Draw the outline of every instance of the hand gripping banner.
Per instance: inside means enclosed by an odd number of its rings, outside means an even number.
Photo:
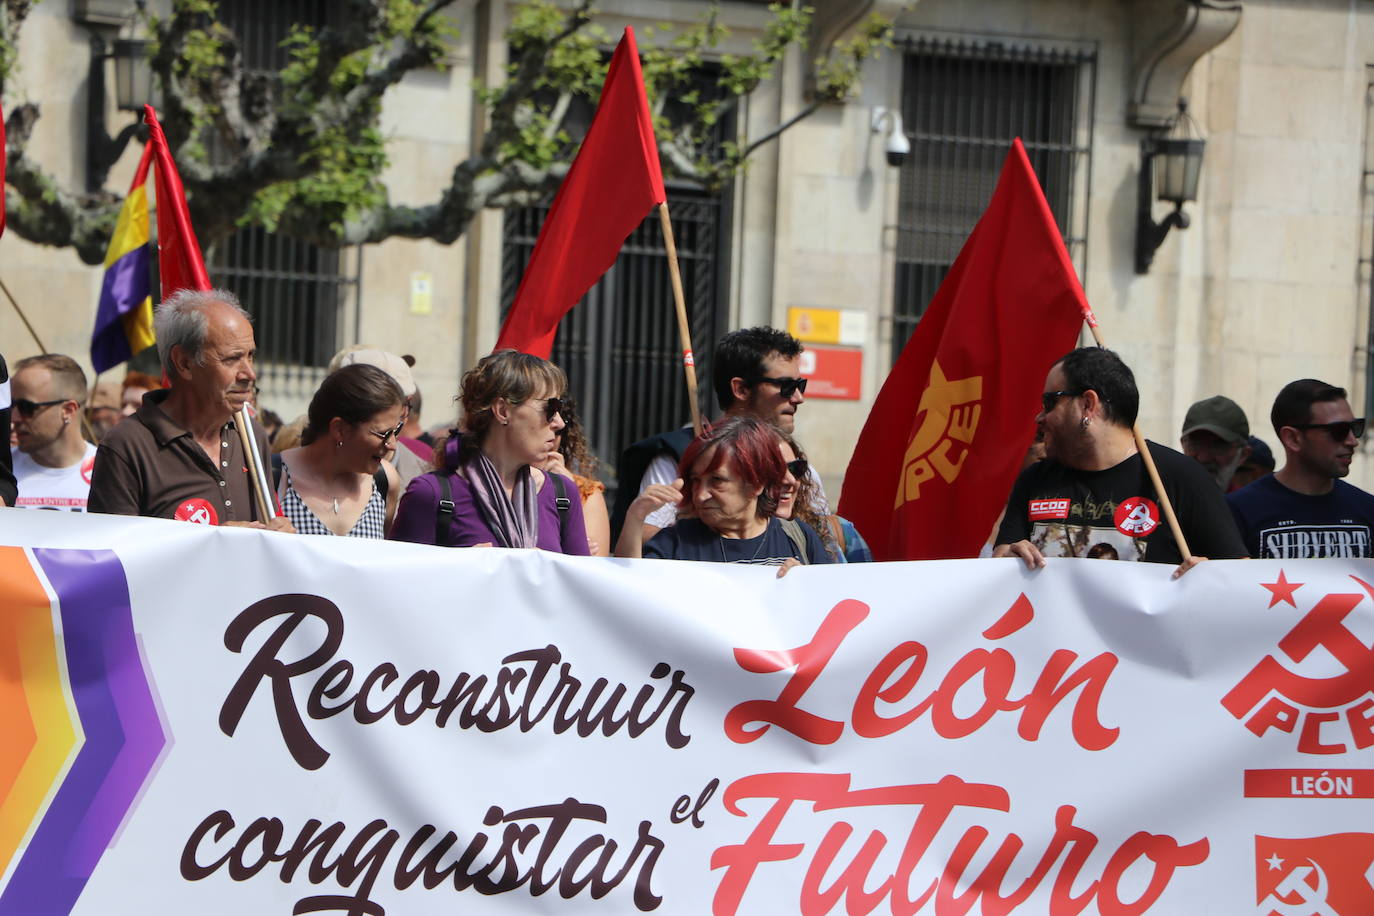
[[[1173,582],[1168,567],[1061,559],[1034,573],[1012,560],[873,564],[774,571],[713,564],[564,557],[535,551],[459,550],[193,526],[167,521],[0,511],[0,914],[482,914],[861,914],[1227,914],[1369,916],[1374,906],[1374,564],[1367,561],[1210,561]]]

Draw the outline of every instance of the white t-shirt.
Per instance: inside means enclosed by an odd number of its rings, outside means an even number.
[[[642,493],[651,484],[672,484],[678,477],[676,460],[670,453],[663,453],[653,458],[642,478],[639,492]],[[677,507],[672,504],[667,504],[655,510],[645,517],[645,524],[662,529],[675,524],[677,519]],[[819,501],[818,513],[822,515],[831,514],[822,482],[814,467],[808,466],[808,475],[814,483]]]
[[[87,443],[81,461],[65,468],[49,468],[38,464],[28,455],[16,449],[12,449],[13,468],[19,491],[16,507],[86,512],[96,446]]]

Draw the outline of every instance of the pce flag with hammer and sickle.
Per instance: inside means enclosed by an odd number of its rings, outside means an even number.
[[[975,558],[989,535],[1032,440],[1043,381],[1052,363],[1074,346],[1082,322],[1094,320],[1058,228],[1019,138],[1009,152],[992,198],[878,394],[848,467],[839,508],[867,539],[877,560]]]

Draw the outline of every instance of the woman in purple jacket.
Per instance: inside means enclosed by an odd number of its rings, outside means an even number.
[[[589,554],[580,500],[575,486],[560,475],[537,470],[557,446],[557,434],[564,426],[560,411],[567,384],[563,371],[548,361],[513,350],[502,350],[485,357],[463,377],[460,394],[463,416],[461,430],[435,448],[440,469],[414,478],[403,495],[390,534],[391,539],[446,546],[534,547],[566,554]]]

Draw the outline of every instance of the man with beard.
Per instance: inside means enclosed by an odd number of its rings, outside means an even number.
[[[169,518],[199,523],[233,525],[291,531],[290,521],[282,517],[259,519],[253,495],[250,471],[237,428],[237,411],[251,398],[255,384],[255,340],[249,317],[230,292],[179,290],[158,306],[154,324],[160,362],[171,387],[146,393],[141,408],[112,430],[97,450],[88,511]],[[260,458],[269,454],[265,433],[255,423],[250,433],[257,442]]]
[[[1030,466],[1018,477],[995,541],[993,557],[1018,556],[1032,569],[1043,566],[1047,556],[1106,557],[1174,564],[1182,563],[1182,554],[1161,511],[1158,497],[1132,435],[1140,398],[1132,372],[1113,351],[1088,346],[1070,352],[1052,367],[1045,382],[1037,424],[1045,439],[1046,459]],[[1194,560],[1178,567],[1176,576],[1203,558],[1234,558],[1244,556],[1244,547],[1228,515],[1222,494],[1197,462],[1154,442],[1149,448]]]
[[[1193,403],[1186,413],[1181,435],[1182,452],[1200,463],[1224,493],[1240,488],[1233,483],[1237,469],[1243,465],[1250,455],[1248,419],[1240,406],[1225,396],[1218,395]]]
[[[1271,421],[1286,454],[1283,468],[1226,497],[1251,555],[1258,558],[1371,557],[1371,530],[1374,526],[1374,496],[1339,479],[1349,475],[1351,460],[1366,426],[1364,418],[1355,419],[1344,389],[1313,379],[1301,379],[1284,386],[1271,409]]]

